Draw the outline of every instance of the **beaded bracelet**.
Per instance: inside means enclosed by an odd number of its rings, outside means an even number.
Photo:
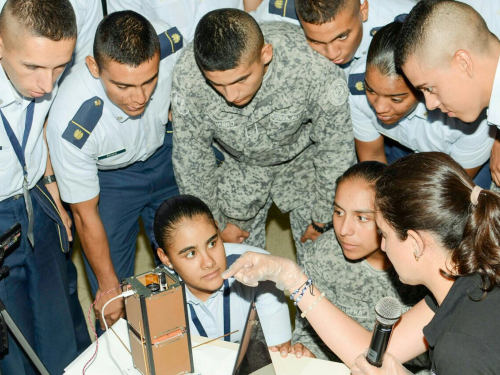
[[[294,300],[295,295],[297,295],[297,294],[301,288],[302,288],[301,292],[297,299],[297,300],[294,301],[294,306],[298,306],[297,305],[302,298],[307,288],[310,288],[310,292],[313,296],[313,280],[309,278],[304,284],[293,292],[290,297],[291,300]]]
[[[312,310],[320,301],[325,295],[324,291],[320,296],[313,304],[308,307],[308,309],[301,313],[301,318],[305,318],[306,315],[308,311]]]

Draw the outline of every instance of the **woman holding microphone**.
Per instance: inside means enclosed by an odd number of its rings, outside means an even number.
[[[438,375],[451,374],[498,374],[500,367],[500,322],[497,315],[500,308],[500,196],[475,186],[465,171],[447,155],[440,153],[419,153],[404,157],[388,167],[376,185],[376,222],[382,236],[382,248],[394,266],[402,282],[413,285],[425,285],[432,293],[403,315],[392,336],[382,368],[371,367],[360,353],[368,347],[372,334],[328,301],[294,262],[279,257],[248,252],[241,257],[223,274],[223,278],[234,277],[244,284],[256,286],[259,280],[272,280],[281,289],[288,289],[296,301],[304,316],[323,340],[352,370],[354,374],[404,374],[408,372],[401,364],[426,351],[429,344],[433,372]],[[324,325],[329,321],[335,324]]]

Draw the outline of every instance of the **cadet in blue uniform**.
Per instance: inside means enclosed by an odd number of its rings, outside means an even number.
[[[0,297],[13,319],[50,373],[59,374],[78,355],[69,302],[65,251],[68,251],[68,240],[61,217],[66,215],[57,208],[61,206],[58,196],[52,197],[43,184],[44,173],[51,168],[43,135],[44,122],[57,90],[57,80],[71,60],[77,36],[76,18],[70,3],[66,0],[8,0],[0,16],[0,52],[2,69],[0,69],[0,114],[2,119],[0,129],[0,235],[17,223],[21,223],[21,238],[17,247],[6,253],[3,265],[10,267],[10,274],[0,280]],[[16,342],[9,335],[9,350],[0,362],[1,371],[5,374],[35,374],[34,368]]]
[[[147,233],[151,234],[154,214],[159,205],[167,198],[178,193],[171,165],[171,131],[167,125],[170,102],[171,72],[177,57],[176,52],[184,46],[182,36],[176,28],[161,24],[156,30],[143,16],[131,11],[112,13],[99,24],[94,45],[94,57],[88,56],[85,64],[74,66],[74,71],[68,78],[52,108],[48,123],[47,136],[55,173],[58,179],[62,201],[70,203],[76,226],[85,254],[87,271],[93,293],[100,293],[118,286],[122,278],[133,275],[136,239],[139,229],[138,218],[142,217]],[[109,305],[106,311],[109,326],[123,314],[123,301],[118,301]],[[115,291],[102,297],[95,306],[99,317],[103,303],[120,292]]]
[[[261,4],[256,11],[251,13],[258,22],[275,21],[285,21],[301,25],[310,46],[319,53],[342,67],[348,75],[350,63],[354,60],[366,55],[372,37],[376,31],[399,16],[409,12],[415,4],[415,0],[363,0],[343,0],[329,1],[307,0],[288,1],[274,0],[263,0]]]
[[[251,302],[255,300],[268,345],[275,346],[287,351],[290,347],[291,331],[288,307],[283,294],[274,284],[269,282],[261,283],[258,288],[252,288],[240,283],[233,278],[224,282],[220,274],[235,261],[239,256],[247,251],[269,254],[261,249],[246,245],[229,243],[223,244],[216,222],[209,208],[201,199],[188,195],[180,195],[164,201],[155,215],[154,226],[155,237],[159,245],[158,255],[164,264],[182,278],[186,286],[186,301],[188,308],[190,333],[212,338],[218,337],[236,330],[240,331],[224,337],[224,341],[239,342],[242,336],[242,331]]]
[[[500,42],[498,38],[500,31],[498,13],[500,9],[499,3],[485,0],[468,1],[469,5],[456,1],[420,2],[409,15],[403,26],[396,51],[396,63],[404,72],[411,84],[423,93],[427,107],[440,110],[451,117],[456,117],[465,122],[475,121],[487,107],[487,120],[491,126],[500,126]],[[500,185],[500,135],[497,131],[497,138],[492,149],[490,164],[493,181]],[[436,39],[435,35],[443,35]],[[429,65],[429,61],[436,62]]]
[[[463,167],[476,183],[488,190],[491,184],[491,178],[488,162],[495,135],[496,129],[488,126],[485,113],[472,123],[465,123],[455,118],[451,118],[437,110],[427,110],[421,94],[414,90],[403,75],[395,68],[394,49],[402,26],[401,22],[393,22],[379,30],[374,37],[370,47],[367,59],[360,59],[353,64],[349,78],[351,116],[359,161],[372,160],[391,163],[410,152],[420,152],[439,151],[448,154]],[[406,147],[406,151],[399,147],[392,147],[386,156],[384,150],[384,137]]]

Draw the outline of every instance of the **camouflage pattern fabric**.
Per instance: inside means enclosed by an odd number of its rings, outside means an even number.
[[[406,285],[401,283],[396,272],[393,267],[384,271],[374,269],[366,260],[358,261],[349,261],[344,257],[343,252],[336,239],[334,231],[330,230],[317,239],[308,255],[308,262],[310,266],[307,274],[321,292],[325,292],[325,297],[353,319],[372,332],[375,321],[374,307],[381,298],[388,296],[397,298],[403,306],[403,311],[407,311],[429,293],[426,288]],[[320,359],[341,361],[323,342],[309,324],[307,320],[297,317],[292,339],[293,343],[300,342]],[[426,353],[405,364],[412,372],[429,373],[431,363]]]
[[[348,104],[348,89],[343,71],[309,47],[300,28],[291,24],[271,22],[261,25],[266,42],[273,45],[273,59],[268,68],[261,87],[251,102],[242,109],[228,104],[205,80],[194,59],[193,44],[187,46],[174,69],[172,96],[174,139],[173,162],[177,182],[181,193],[195,195],[205,201],[212,210],[221,230],[230,222],[255,232],[253,238],[262,238],[251,244],[261,247],[267,210],[262,211],[271,198],[283,213],[306,205],[309,210],[308,224],[312,218],[321,224],[331,221],[336,178],[355,162],[354,144]],[[213,141],[217,144],[226,157],[224,162],[218,169],[210,146]]]

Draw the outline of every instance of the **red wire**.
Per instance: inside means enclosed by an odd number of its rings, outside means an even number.
[[[89,308],[88,313],[88,321],[95,336],[96,342],[96,348],[94,353],[87,363],[84,366],[82,370],[82,375],[85,375],[85,372],[94,360],[96,358],[98,350],[98,336],[95,328],[91,321],[90,316],[92,309],[96,303],[102,296],[123,286],[123,284],[121,284],[116,287],[100,294],[91,305]]]

